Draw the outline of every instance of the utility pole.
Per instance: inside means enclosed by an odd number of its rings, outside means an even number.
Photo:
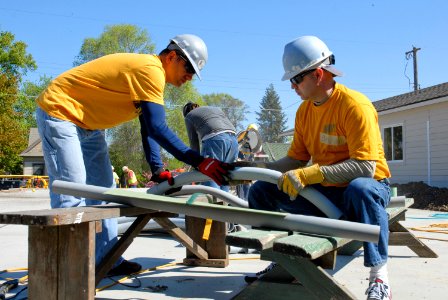
[[[406,58],[409,59],[411,55],[413,57],[413,61],[414,77],[414,91],[417,91],[419,88],[418,82],[418,78],[417,59],[417,51],[421,50],[421,48],[416,48],[414,45],[412,50],[405,53],[406,54]]]

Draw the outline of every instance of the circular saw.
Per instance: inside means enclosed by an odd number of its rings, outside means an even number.
[[[257,152],[261,151],[262,145],[262,139],[257,127],[255,124],[250,124],[247,128],[247,129],[242,131],[238,133],[237,138],[239,147],[239,151],[245,155],[248,155],[257,153]]]

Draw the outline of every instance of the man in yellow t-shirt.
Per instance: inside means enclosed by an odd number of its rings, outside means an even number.
[[[380,226],[380,237],[378,243],[364,243],[364,265],[370,268],[370,283],[367,291],[368,299],[390,299],[387,271],[388,243],[388,217],[385,209],[390,201],[389,169],[385,159],[376,110],[368,98],[360,93],[335,82],[334,77],[343,75],[334,66],[334,55],[321,40],[313,36],[302,36],[285,45],[283,58],[284,74],[282,80],[290,80],[292,88],[303,101],[296,114],[293,141],[285,158],[261,166],[284,172],[276,185],[259,181],[251,187],[248,197],[250,208],[277,211],[281,210],[297,214],[325,216],[318,208],[301,196],[300,191],[306,186],[310,185],[326,196],[334,205],[340,209],[345,219]]]
[[[174,183],[171,173],[163,168],[160,152],[160,145],[176,158],[194,167],[221,185],[227,182],[230,166],[215,159],[206,158],[185,145],[166,125],[163,95],[166,82],[178,87],[192,79],[195,74],[200,78],[200,73],[208,58],[207,48],[202,38],[189,34],[182,34],[171,39],[167,47],[157,55],[151,54],[121,53],[106,55],[69,70],[60,75],[50,83],[37,99],[38,108],[36,114],[39,132],[42,142],[44,157],[50,180],[50,190],[51,206],[55,208],[102,204],[102,202],[66,195],[54,194],[51,189],[51,183],[55,180],[60,180],[106,187],[113,187],[114,183],[104,130],[138,117],[140,121],[142,141],[147,161],[153,175],[151,180],[157,182],[168,180],[170,184]],[[96,262],[99,263],[117,240],[117,219],[103,220],[103,231],[97,234],[96,245]],[[120,258],[115,267],[110,271],[108,275],[126,275],[140,270],[141,265]]]

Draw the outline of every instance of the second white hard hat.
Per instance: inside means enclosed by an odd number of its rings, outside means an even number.
[[[185,55],[189,61],[192,65],[199,79],[201,79],[200,71],[202,70],[206,63],[208,59],[208,53],[207,48],[204,41],[196,35],[188,34],[182,34],[176,36],[169,41],[175,44]],[[167,49],[172,49],[171,43]]]
[[[344,74],[336,69],[333,65],[335,61],[334,56],[325,43],[315,36],[302,36],[285,45],[283,56],[283,66],[285,72],[281,80],[288,80],[305,71],[321,67],[337,76],[341,76]]]

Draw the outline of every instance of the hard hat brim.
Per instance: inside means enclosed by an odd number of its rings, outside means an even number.
[[[321,62],[314,64],[299,72],[285,72],[281,80],[284,81],[289,80],[299,74],[305,72],[309,70],[318,68],[322,68],[335,75],[336,76],[343,76],[343,72],[342,72],[334,67],[334,65],[321,64],[323,63]]]

